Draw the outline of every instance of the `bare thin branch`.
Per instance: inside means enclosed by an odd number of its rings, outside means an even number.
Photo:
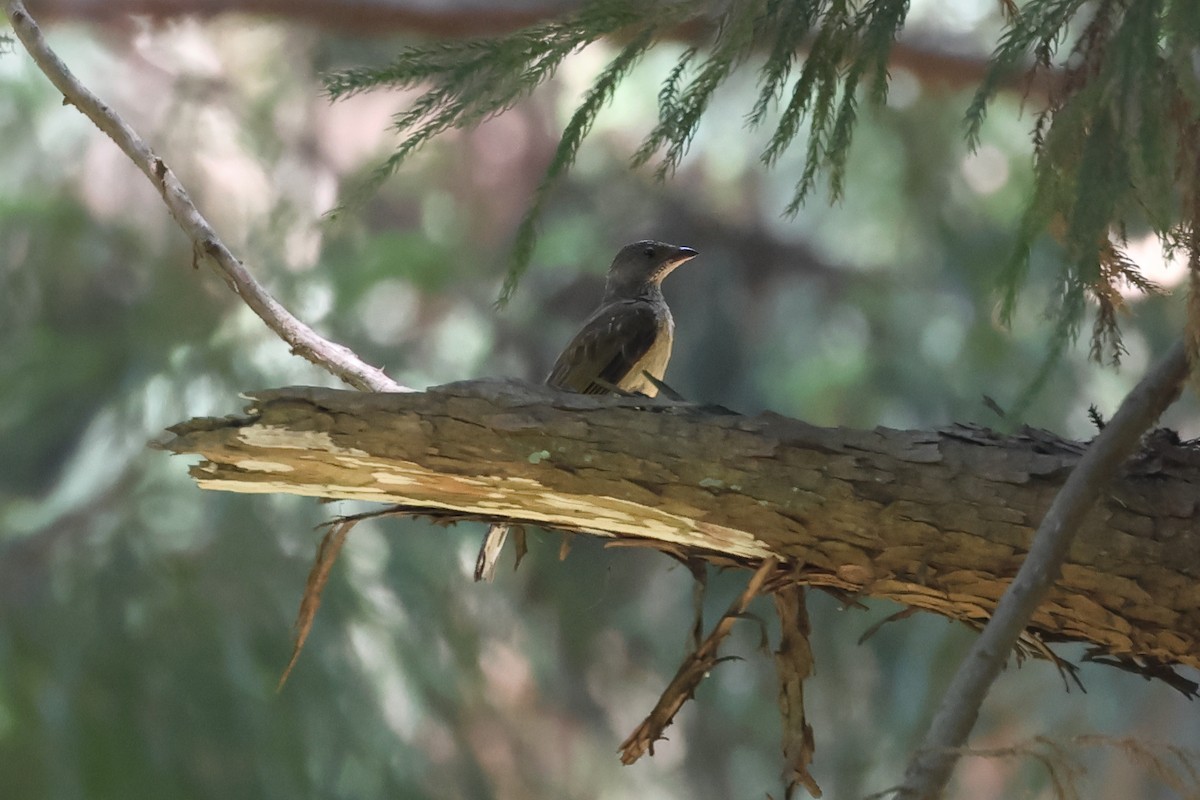
[[[1057,580],[1075,534],[1103,489],[1110,484],[1122,462],[1136,449],[1142,436],[1179,394],[1190,369],[1186,343],[1181,338],[1125,398],[1115,415],[1087,450],[1055,498],[1037,530],[1028,555],[997,606],[996,611],[956,672],[922,744],[909,762],[904,783],[895,796],[909,800],[928,800],[941,797],[986,695],[1034,613]]]
[[[632,764],[648,752],[653,756],[655,742],[663,738],[663,732],[672,722],[676,714],[693,695],[698,685],[722,659],[718,655],[719,646],[731,631],[736,621],[741,618],[750,602],[761,592],[764,584],[778,568],[778,560],[766,557],[761,563],[744,590],[733,602],[709,635],[696,650],[684,660],[652,711],[620,746],[621,760],[624,765]]]
[[[206,257],[226,283],[266,324],[290,346],[292,352],[323,368],[355,388],[373,391],[407,391],[377,368],[365,363],[345,346],[326,340],[294,316],[266,291],[234,256],[190,199],[186,190],[169,167],[121,117],[80,82],[46,42],[35,20],[30,16],[23,2],[6,3],[6,11],[16,34],[39,68],[63,95],[65,102],[73,105],[116,143],[153,184],[164,200],[171,215],[191,240],[196,261]]]

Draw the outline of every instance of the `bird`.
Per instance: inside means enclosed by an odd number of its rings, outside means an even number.
[[[674,321],[661,289],[662,281],[675,269],[698,255],[696,249],[650,240],[641,240],[626,245],[617,253],[608,270],[604,292],[599,306],[587,319],[556,360],[544,383],[554,388],[586,394],[638,393],[651,397],[656,396],[671,354],[674,336]],[[474,575],[475,581],[491,581],[509,529],[508,523],[494,523],[488,529],[478,555]]]

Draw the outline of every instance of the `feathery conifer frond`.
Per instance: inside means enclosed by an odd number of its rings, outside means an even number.
[[[815,23],[821,4],[812,0],[770,0],[766,12],[766,22],[775,30],[775,38],[769,54],[759,71],[760,93],[747,119],[751,127],[759,126],[780,98],[785,84],[791,74],[794,61],[801,51]]]
[[[1060,272],[1055,290],[1046,305],[1046,315],[1054,321],[1054,328],[1048,339],[1047,349],[1033,377],[1023,389],[1008,411],[1007,419],[1010,425],[1023,419],[1034,400],[1045,387],[1070,344],[1078,339],[1079,326],[1085,312],[1085,293],[1083,287],[1071,278],[1069,268],[1065,266]]]
[[[683,52],[663,83],[657,97],[659,109],[660,125],[665,125],[668,120],[675,126],[680,116],[680,104],[681,86],[685,73],[698,52],[698,48],[690,47]],[[636,166],[650,159],[657,145],[652,134],[645,140],[632,157],[632,163]]]
[[[988,71],[967,112],[968,128],[968,140],[972,145],[976,145],[988,105],[1004,82],[1016,73],[1026,70],[1024,62],[1031,51],[1036,52],[1036,65],[1048,68],[1060,38],[1065,35],[1067,24],[1086,0],[1031,0],[1013,19],[993,54]]]
[[[667,103],[663,103],[664,96],[660,93],[660,120],[633,156],[633,165],[639,166],[649,160],[658,149],[665,146],[666,151],[656,173],[659,178],[666,178],[675,171],[690,146],[700,122],[716,89],[747,56],[763,21],[765,7],[761,0],[744,0],[729,5],[718,21],[717,34],[710,55],[698,66],[696,75],[680,93],[674,85],[666,94]],[[687,62],[681,61],[669,77],[669,84],[677,84],[683,73],[680,67],[691,60],[689,55]]]
[[[1099,251],[1099,277],[1089,286],[1089,292],[1098,306],[1093,326],[1090,355],[1094,361],[1118,366],[1123,356],[1127,353],[1118,324],[1118,315],[1127,311],[1127,305],[1121,287],[1132,288],[1143,294],[1155,295],[1164,293],[1160,286],[1144,277],[1139,267],[1129,256],[1122,246],[1108,242]]]
[[[641,31],[605,68],[587,93],[583,102],[573,115],[565,129],[550,165],[535,193],[534,197],[519,226],[508,271],[497,304],[502,305],[508,302],[529,262],[536,240],[536,225],[549,190],[563,173],[574,163],[578,150],[600,111],[611,99],[613,93],[620,82],[652,44],[656,26],[650,26]]]
[[[833,200],[841,197],[850,145],[862,101],[878,104],[887,99],[889,51],[908,14],[909,0],[729,0],[716,10],[695,1],[592,0],[567,17],[496,38],[417,45],[404,50],[387,68],[350,70],[328,77],[329,96],[339,98],[379,86],[424,87],[421,95],[393,120],[403,139],[375,176],[381,181],[428,141],[448,129],[472,125],[513,105],[554,73],[570,53],[605,36],[623,36],[627,43],[598,76],[568,124],[519,230],[501,302],[510,297],[534,247],[537,218],[557,180],[569,169],[596,118],[622,80],[665,31],[705,18],[714,32],[706,45],[685,50],[665,77],[658,95],[659,120],[631,157],[635,166],[660,158],[655,174],[666,179],[680,166],[717,89],[753,55],[762,59],[746,124],[754,128],[777,116],[761,160],[770,169],[803,135],[805,154],[786,213],[794,214],[824,177]],[[1029,0],[1019,8],[1005,1],[1006,30],[966,114],[968,143],[978,145],[988,106],[1000,88],[1019,73],[1041,71],[1053,76],[1051,95],[1033,130],[1035,186],[1018,231],[1012,257],[1000,273],[1002,318],[1009,321],[1036,246],[1047,232],[1061,244],[1066,264],[1058,277],[1055,353],[1078,332],[1089,297],[1099,309],[1093,332],[1093,354],[1111,361],[1122,352],[1116,321],[1121,302],[1118,283],[1146,290],[1151,286],[1113,243],[1130,230],[1152,230],[1167,247],[1184,247],[1200,276],[1200,242],[1191,234],[1200,228],[1200,87],[1192,57],[1200,47],[1200,2],[1183,0]],[[1190,328],[1200,342],[1200,299],[1192,304]]]
[[[854,25],[857,35],[852,41],[859,46],[850,59],[842,81],[841,100],[837,116],[833,121],[827,154],[830,168],[831,196],[836,200],[843,195],[845,166],[857,117],[857,92],[860,82],[869,72],[872,79],[869,100],[881,105],[887,97],[887,60],[891,43],[902,28],[909,4],[907,0],[870,0],[856,16]],[[791,208],[797,208],[804,198],[804,193],[798,191]]]
[[[754,52],[770,52],[759,71],[759,91],[747,117],[748,126],[759,126],[771,115],[808,40],[813,42],[797,85],[762,158],[770,166],[794,141],[811,110],[812,131],[806,164],[791,211],[796,209],[825,167],[831,170],[835,197],[842,189],[842,177],[857,115],[857,85],[865,78],[871,82],[871,101],[880,102],[886,97],[886,66],[889,47],[907,12],[908,0],[867,0],[860,9],[854,0],[729,0],[711,23],[716,31],[706,52],[697,47],[686,50],[666,77],[658,96],[659,120],[631,159],[637,166],[659,157],[656,176],[668,178],[683,160],[716,91]],[[447,129],[469,126],[510,107],[551,75],[570,53],[605,36],[637,31],[635,37],[597,78],[567,128],[519,230],[500,302],[510,297],[535,243],[536,220],[551,186],[570,167],[587,132],[621,80],[662,31],[708,14],[707,6],[688,0],[637,3],[630,0],[592,0],[571,16],[501,37],[410,46],[384,69],[349,69],[326,78],[327,91],[334,100],[382,86],[401,88],[426,87],[421,95],[392,121],[403,137],[397,148],[376,171],[372,186],[393,173],[416,151]],[[838,92],[847,75],[852,81],[847,91]]]
[[[1015,254],[1003,272],[1002,318],[1009,320],[1036,241],[1047,231],[1065,248],[1067,279],[1076,290],[1060,295],[1056,336],[1073,337],[1087,308],[1079,299],[1089,297],[1096,309],[1090,352],[1095,360],[1116,363],[1124,351],[1117,322],[1124,301],[1120,290],[1131,286],[1147,293],[1157,289],[1117,245],[1131,229],[1153,232],[1168,250],[1180,242],[1191,252],[1185,227],[1200,203],[1196,128],[1200,126],[1200,89],[1190,55],[1200,46],[1200,5],[1188,0],[1102,0],[1087,7],[1077,0],[1030,0],[1016,17],[997,49],[987,77],[967,112],[969,142],[977,143],[985,108],[1002,80],[1026,62],[1036,69],[1053,69],[1069,23],[1080,28],[1058,73],[1057,87],[1034,127],[1035,186],[1018,233]],[[1189,329],[1200,332],[1200,315],[1191,314]]]
[[[447,129],[469,127],[507,109],[550,77],[570,53],[607,35],[616,33],[644,18],[645,6],[630,0],[606,0],[587,4],[579,12],[567,18],[528,28],[503,37],[444,42],[408,47],[385,69],[353,69],[326,76],[326,89],[332,100],[340,99],[377,87],[408,88],[427,83],[431,86],[406,110],[393,117],[393,127],[404,136],[399,146],[376,171],[372,183],[378,183],[396,171],[417,150]]]

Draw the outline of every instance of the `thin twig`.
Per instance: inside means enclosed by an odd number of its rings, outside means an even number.
[[[697,649],[686,657],[652,711],[620,746],[622,764],[630,765],[646,753],[653,755],[655,742],[663,738],[663,733],[685,702],[692,697],[698,685],[721,659],[718,655],[719,644],[730,632],[735,622],[741,618],[750,602],[761,592],[764,584],[778,568],[778,561],[767,557],[753,575],[744,591],[735,599],[709,635]]]
[[[290,346],[292,352],[325,369],[351,386],[367,391],[407,391],[377,368],[365,363],[347,347],[326,340],[294,316],[269,294],[233,255],[191,200],[186,190],[169,167],[121,117],[80,82],[46,42],[37,24],[20,1],[6,3],[6,11],[16,34],[39,68],[63,95],[65,102],[73,105],[116,143],[153,184],[162,197],[171,215],[191,240],[196,262],[206,256],[230,288],[278,335]]]
[[[1074,536],[1102,491],[1111,481],[1123,461],[1135,450],[1143,434],[1178,396],[1190,369],[1187,348],[1181,338],[1125,398],[1115,415],[1085,452],[1052,503],[1035,534],[1028,556],[999,602],[995,612],[954,675],[925,738],[909,762],[903,784],[896,796],[908,800],[931,800],[941,796],[977,717],[983,700],[1033,614],[1056,581]]]

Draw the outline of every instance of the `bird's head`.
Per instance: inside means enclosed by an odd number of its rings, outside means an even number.
[[[698,255],[695,249],[649,240],[643,240],[626,245],[618,252],[609,269],[605,294],[610,297],[635,297],[653,287],[657,287],[668,274],[680,265]]]

